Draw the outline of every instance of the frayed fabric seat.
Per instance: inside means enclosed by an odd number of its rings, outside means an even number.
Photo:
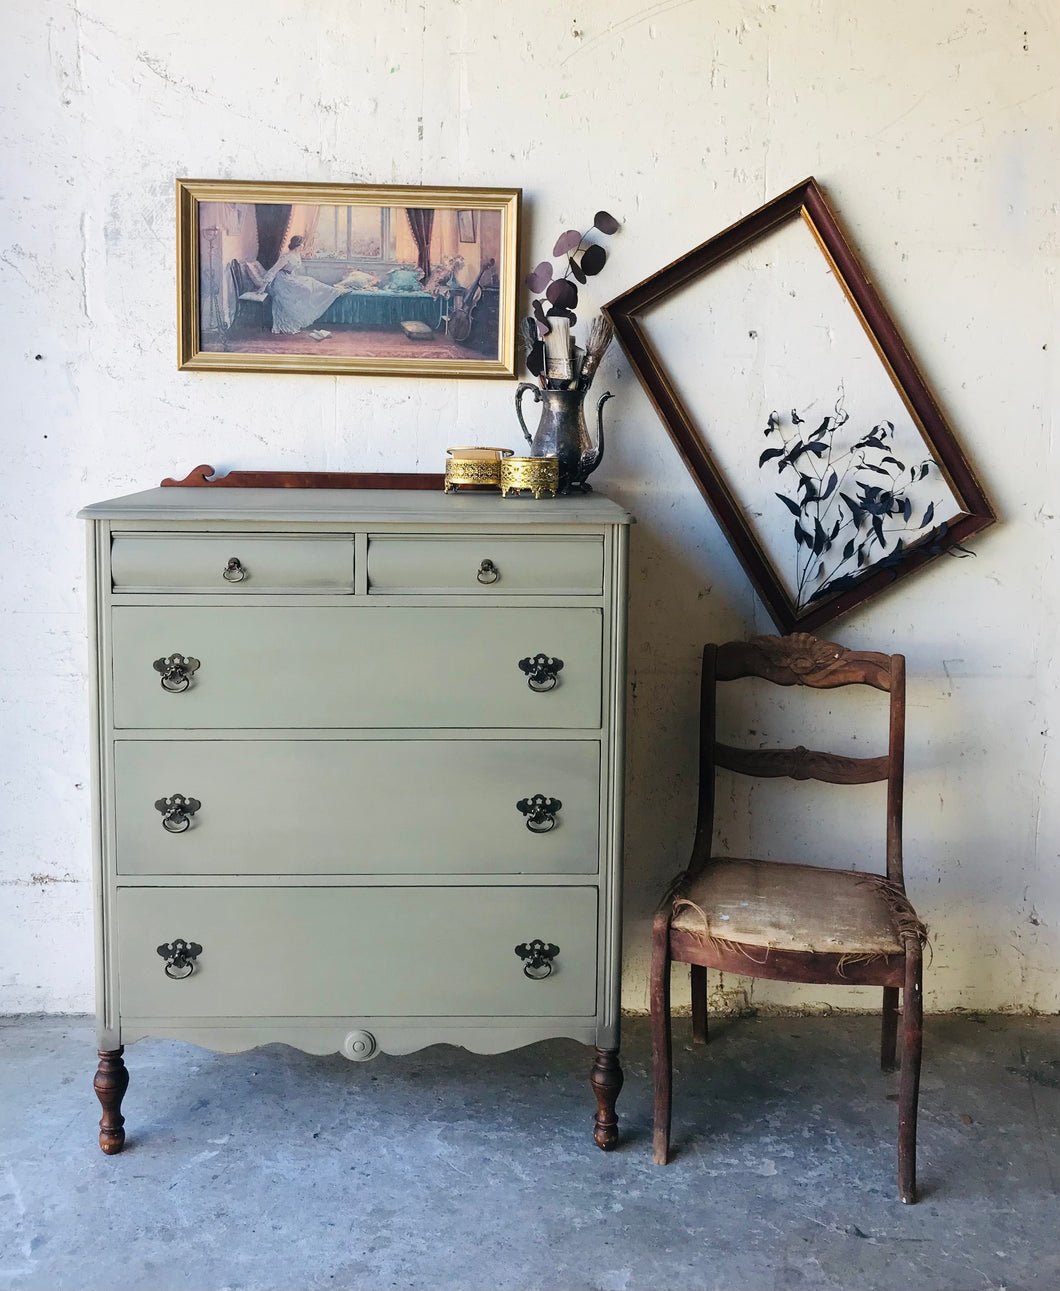
[[[690,964],[693,1042],[707,1041],[708,969],[739,976],[835,986],[882,987],[881,1067],[894,1070],[898,1049],[898,1021],[901,1016],[901,1069],[898,1098],[898,1192],[904,1203],[916,1200],[916,1124],[922,1040],[922,950],[927,933],[905,893],[902,860],[902,821],[905,720],[905,662],[903,656],[851,650],[798,632],[786,637],[766,636],[704,648],[701,693],[698,821],[689,865],[668,887],[653,920],[650,1006],[655,1084],[654,1161],[668,1162],[672,1104],[671,969],[673,962]],[[717,768],[744,775],[853,786],[886,781],[885,874],[766,859],[717,857],[713,854],[715,774]],[[805,748],[736,748],[717,741],[715,715],[717,684],[750,677],[819,691],[859,684],[889,695],[888,753],[871,757],[841,755]]]
[[[881,875],[784,862],[731,858],[715,858],[695,877],[685,876],[674,885],[671,928],[696,937],[749,948],[834,954],[864,958],[903,954],[903,936],[913,931],[922,941],[926,933],[904,894]]]

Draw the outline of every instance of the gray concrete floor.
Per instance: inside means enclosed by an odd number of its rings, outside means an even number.
[[[646,1022],[635,1018],[625,1026],[621,1149],[604,1155],[591,1144],[587,1049],[560,1040],[485,1059],[445,1046],[361,1065],[273,1046],[239,1056],[216,1055],[172,1041],[142,1041],[128,1049],[127,1150],[109,1159],[96,1148],[92,1026],[83,1018],[0,1018],[0,1287],[20,1291],[171,1291],[452,1288],[462,1291],[634,1291],[981,1291],[1059,1291],[1060,1282],[1060,1018],[929,1017],[921,1109],[921,1204],[905,1208],[896,1199],[894,1081],[875,1067],[877,1023],[867,1016],[721,1021],[707,1050],[687,1045],[687,1019],[676,1024],[674,1162],[657,1168],[650,1161],[650,1063]]]

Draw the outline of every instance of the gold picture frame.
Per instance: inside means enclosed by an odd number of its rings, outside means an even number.
[[[178,179],[176,183],[178,367],[183,370],[506,378],[515,377],[521,190]],[[469,211],[475,241],[466,241]]]

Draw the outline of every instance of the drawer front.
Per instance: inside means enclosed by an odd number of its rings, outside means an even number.
[[[536,538],[486,537],[372,537],[368,549],[368,576],[370,592],[401,594],[457,592],[490,595],[533,594],[600,595],[603,587],[603,540],[598,537],[550,537]]]
[[[352,535],[313,536],[207,535],[115,535],[112,545],[111,568],[114,591],[143,593],[171,591],[242,596],[269,593],[353,594],[354,548]]]
[[[596,888],[366,888],[278,888],[120,889],[117,897],[120,1008],[123,1018],[314,1016],[592,1016],[596,1013],[597,933]],[[202,945],[193,974],[181,980],[170,980],[156,948],[179,938]],[[559,947],[553,973],[543,980],[528,979],[514,947],[538,938]]]
[[[602,611],[595,609],[321,606],[257,607],[242,604],[216,607],[115,607],[112,612],[113,693],[114,723],[119,728],[331,728],[336,727],[599,728],[601,708]],[[178,653],[199,661],[185,690],[165,690],[155,663]],[[534,691],[520,663],[542,653],[563,661],[554,689]]]
[[[115,745],[117,871],[122,874],[484,873],[596,873],[598,869],[600,744],[592,741],[196,741],[118,741]],[[166,815],[154,804],[178,794],[200,803],[184,829],[180,815]],[[535,794],[552,798],[552,810],[535,813],[529,800]]]

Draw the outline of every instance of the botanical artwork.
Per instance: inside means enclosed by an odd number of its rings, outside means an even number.
[[[182,366],[327,371],[414,372],[431,375],[511,375],[514,358],[514,276],[518,193],[513,190],[432,190],[188,182],[178,186],[181,239]]]
[[[850,419],[841,385],[833,410],[815,425],[793,408],[787,416],[773,410],[762,433],[769,443],[759,457],[759,469],[775,477],[776,498],[794,518],[795,606],[801,612],[814,602],[853,586],[865,570],[897,567],[906,548],[923,540],[944,539],[948,523],[934,521],[946,489],[938,463],[930,454],[909,462],[894,454],[903,451],[895,442],[895,421],[881,421],[867,430]],[[957,546],[954,554],[969,555],[967,549]]]
[[[777,623],[783,629],[818,626],[889,584],[898,576],[940,554],[971,555],[962,541],[993,520],[989,506],[912,360],[812,181],[808,180],[607,306],[631,361]]]

